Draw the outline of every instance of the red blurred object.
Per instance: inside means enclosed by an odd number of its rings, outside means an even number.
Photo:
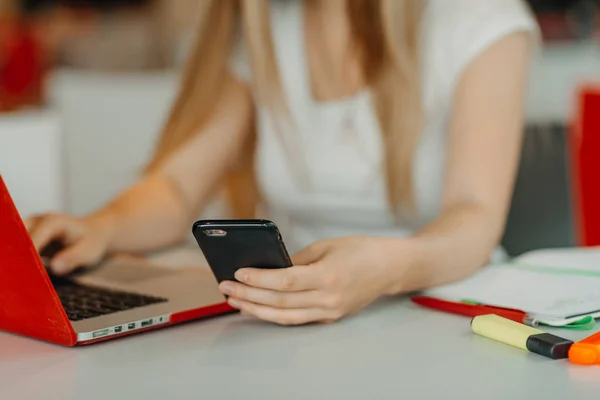
[[[570,143],[573,189],[573,198],[574,210],[577,232],[577,244],[581,246],[600,246],[600,82],[599,84],[582,86],[578,93],[575,119],[574,120]]]
[[[38,105],[43,101],[43,84],[45,72],[45,65],[43,49],[36,38],[32,29],[26,23],[5,17],[0,19],[0,58],[0,112],[11,111],[25,106]]]
[[[474,304],[470,304],[458,302],[453,302],[425,296],[416,296],[411,298],[411,301],[421,306],[432,309],[444,312],[472,317],[483,315],[494,314],[516,322],[529,324],[529,319],[526,313],[520,310],[493,306]]]
[[[537,15],[537,20],[544,40],[549,41],[562,41],[575,39],[577,36],[576,30],[573,23],[569,18],[569,14],[558,12],[550,12]]]

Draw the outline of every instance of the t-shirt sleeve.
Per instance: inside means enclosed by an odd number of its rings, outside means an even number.
[[[540,40],[540,32],[534,16],[524,0],[437,0],[437,5],[434,9],[431,22],[439,40],[436,46],[445,59],[437,62],[443,62],[446,76],[450,84],[454,87],[464,71],[476,58],[501,39],[513,33],[520,32],[529,32],[537,47]]]

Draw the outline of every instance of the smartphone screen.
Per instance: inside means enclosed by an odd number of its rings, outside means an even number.
[[[225,280],[235,280],[234,274],[237,270],[245,267],[260,268],[286,268],[292,266],[291,261],[278,228],[272,221],[266,220],[200,220],[193,224],[193,234],[213,273],[219,283]]]

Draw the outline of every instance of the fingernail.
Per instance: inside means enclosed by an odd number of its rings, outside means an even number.
[[[60,260],[56,260],[51,262],[51,266],[52,270],[56,273],[64,273],[66,270],[67,269],[65,263]]]
[[[247,273],[239,270],[235,272],[234,276],[238,281],[243,282],[245,281],[247,277]]]
[[[228,304],[232,307],[237,309],[241,308],[241,303],[239,301],[230,298],[228,301]]]
[[[226,282],[221,284],[220,289],[222,293],[227,295],[231,295],[233,291],[233,287],[231,283]]]

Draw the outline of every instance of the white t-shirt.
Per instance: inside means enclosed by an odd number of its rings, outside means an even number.
[[[276,57],[288,107],[295,123],[295,131],[283,132],[287,144],[283,145],[280,134],[272,124],[264,107],[257,105],[258,137],[256,173],[265,203],[265,217],[271,218],[279,227],[290,251],[295,252],[316,241],[329,238],[358,235],[405,237],[438,217],[441,204],[449,120],[454,90],[466,66],[494,42],[515,31],[528,31],[537,36],[537,25],[526,5],[520,0],[429,0],[423,24],[423,103],[426,119],[414,165],[415,200],[418,211],[415,224],[410,226],[397,223],[387,203],[380,128],[369,91],[365,89],[351,97],[327,102],[315,100],[311,92],[303,38],[303,9],[301,0],[272,1],[271,19]],[[249,68],[242,53],[235,53],[233,71],[243,79],[250,79]]]

